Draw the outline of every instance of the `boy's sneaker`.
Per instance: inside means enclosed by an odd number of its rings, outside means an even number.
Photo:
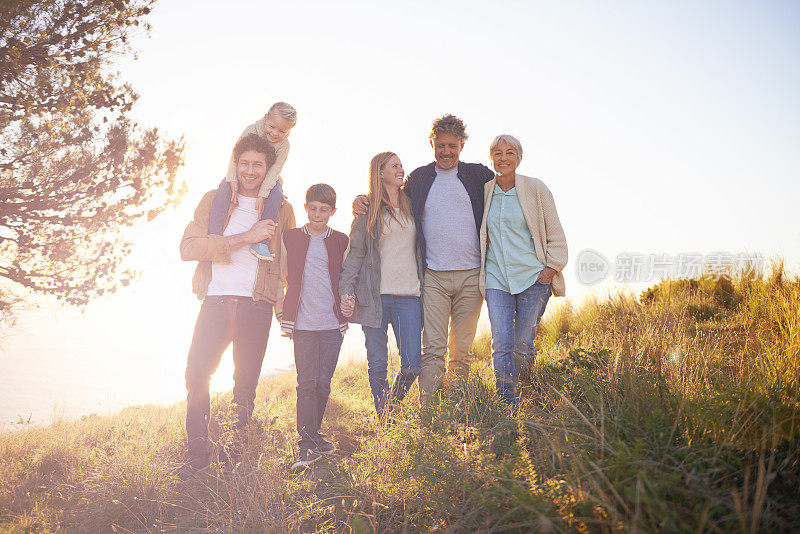
[[[322,454],[315,449],[304,449],[300,451],[299,459],[292,464],[291,469],[295,470],[305,468],[317,462],[322,459]]]
[[[268,245],[264,243],[256,243],[251,245],[250,252],[260,260],[273,261],[275,256],[269,251]]]

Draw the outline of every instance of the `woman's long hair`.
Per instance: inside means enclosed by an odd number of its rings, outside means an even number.
[[[385,207],[389,207],[390,216],[393,218],[402,226],[402,222],[397,218],[391,204],[381,178],[381,173],[384,169],[387,162],[397,154],[387,151],[378,154],[371,159],[369,171],[369,184],[368,199],[369,203],[367,215],[367,230],[372,239],[376,238],[375,232],[378,222]],[[411,220],[411,208],[409,199],[401,190],[399,195],[400,199],[400,211],[403,217],[407,220]]]

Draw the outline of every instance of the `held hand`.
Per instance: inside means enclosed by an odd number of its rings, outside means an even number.
[[[288,338],[291,340],[293,338],[292,334],[284,331],[281,331],[281,336],[284,337]]]
[[[557,272],[556,270],[549,267],[545,267],[540,274],[536,281],[545,284],[551,283],[553,278]]]
[[[271,239],[275,232],[277,224],[271,220],[258,220],[246,234],[249,243],[257,243],[267,239]]]
[[[340,298],[340,306],[342,313],[346,318],[350,318],[353,314],[355,309],[355,300],[353,296],[349,295],[342,295]]]
[[[352,207],[354,216],[363,215],[367,213],[369,202],[366,196],[362,195],[359,195],[354,199]]]

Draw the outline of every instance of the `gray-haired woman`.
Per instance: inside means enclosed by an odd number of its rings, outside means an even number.
[[[499,135],[491,142],[490,155],[497,176],[485,185],[485,206],[480,238],[482,258],[480,286],[487,302],[492,334],[492,356],[498,391],[502,400],[516,410],[517,402],[517,371],[528,371],[534,362],[534,336],[550,295],[563,296],[565,291],[564,279],[561,272],[567,262],[568,253],[566,240],[551,193],[540,179],[515,174],[522,157],[522,146],[518,139],[510,135]]]

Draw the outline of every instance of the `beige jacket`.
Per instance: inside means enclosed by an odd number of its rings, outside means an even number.
[[[274,148],[276,155],[276,159],[274,163],[267,171],[266,177],[259,190],[258,197],[266,198],[272,189],[280,178],[280,174],[288,156],[290,145],[288,137],[277,143],[268,142]],[[240,136],[239,140],[250,134],[255,134],[266,139],[265,132],[265,116],[245,129]],[[237,181],[237,166],[233,150],[229,160],[228,172],[225,180],[230,183]]]
[[[208,226],[212,202],[216,191],[210,191],[203,197],[195,211],[193,220],[187,225],[180,243],[180,252],[182,261],[199,261],[192,282],[193,291],[201,300],[205,298],[212,275],[212,262],[223,263],[230,263],[231,251],[227,238],[219,235],[208,234]],[[283,286],[280,273],[282,232],[296,226],[293,208],[285,198],[278,215],[277,228],[270,242],[270,250],[275,257],[273,261],[259,261],[253,295],[254,300],[270,302],[275,305],[276,314],[280,313],[280,309],[283,299]],[[226,226],[235,205],[231,202],[225,224]]]
[[[533,240],[538,260],[546,266],[555,269],[557,272],[552,281],[551,289],[553,296],[565,296],[565,284],[562,272],[567,263],[568,253],[566,238],[558,216],[552,194],[540,179],[516,174],[515,185],[522,211]],[[479,285],[482,294],[485,294],[485,267],[488,238],[487,233],[487,218],[497,178],[485,183],[484,195],[485,205],[480,234],[481,260],[481,269]]]

